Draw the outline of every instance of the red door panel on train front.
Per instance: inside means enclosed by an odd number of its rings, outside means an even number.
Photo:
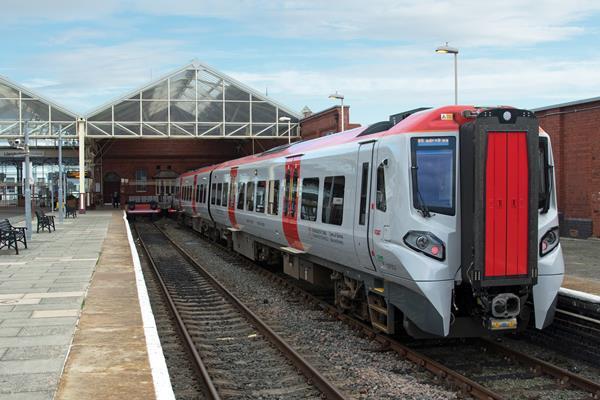
[[[527,263],[528,249],[528,187],[529,181],[526,136],[526,132],[489,132],[488,137],[486,169],[485,260],[485,277],[505,277],[523,275],[528,273]]]

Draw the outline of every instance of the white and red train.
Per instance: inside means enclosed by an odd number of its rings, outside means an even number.
[[[538,330],[551,323],[565,268],[558,236],[558,219],[550,140],[530,111],[507,108],[476,108],[468,106],[449,106],[415,113],[395,125],[384,122],[317,139],[285,145],[255,155],[181,174],[178,204],[187,225],[216,238],[227,239],[234,250],[253,260],[283,263],[285,273],[321,286],[334,287],[337,306],[368,320],[379,329],[390,334],[401,327],[414,337],[481,335],[494,330],[508,330],[527,325],[531,312]]]

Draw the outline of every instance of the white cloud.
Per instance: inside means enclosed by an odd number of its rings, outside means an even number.
[[[169,16],[199,16],[235,21],[241,35],[252,33],[273,37],[318,38],[333,40],[362,39],[379,39],[389,41],[450,41],[465,46],[507,46],[524,45],[568,39],[587,32],[580,22],[600,10],[600,2],[593,0],[506,0],[502,2],[485,2],[475,3],[465,0],[421,0],[377,0],[366,3],[362,0],[334,0],[323,2],[307,0],[289,0],[281,2],[266,2],[258,0],[233,0],[216,2],[197,0],[132,0],[124,2],[116,0],[85,2],[73,0],[37,0],[26,2],[18,0],[3,0],[4,21],[9,24],[13,21],[20,24],[42,20],[99,21],[133,13],[144,15]]]

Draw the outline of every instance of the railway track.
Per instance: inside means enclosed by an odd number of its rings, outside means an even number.
[[[339,312],[335,307],[301,288],[291,280],[268,271],[247,260],[245,267],[276,283],[277,287],[284,288],[312,305],[321,309],[334,318],[341,320],[379,344],[382,351],[393,351],[410,361],[434,374],[439,381],[444,381],[451,386],[472,397],[480,399],[535,398],[600,399],[600,384],[592,381],[542,360],[517,351],[493,341],[479,340],[459,342],[456,346],[445,344],[436,346],[429,343],[430,351],[418,346],[409,346],[386,335],[380,334],[365,324]],[[221,250],[228,251],[220,245]]]
[[[176,244],[170,241],[153,223],[135,223],[134,227],[140,242],[160,283],[168,303],[188,346],[205,385],[207,398],[214,399],[226,398],[295,399],[319,398],[336,399],[346,399],[344,395],[240,301]]]

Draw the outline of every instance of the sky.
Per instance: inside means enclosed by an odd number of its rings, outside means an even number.
[[[82,115],[196,59],[233,77],[298,112],[306,105],[315,112],[337,104],[327,96],[335,91],[344,94],[352,122],[367,124],[388,119],[389,115],[418,107],[450,104],[454,102],[453,56],[434,53],[435,48],[445,43],[458,48],[458,103],[480,105],[510,105],[521,108],[534,108],[569,101],[600,96],[600,2],[596,0],[507,0],[500,2],[373,0],[284,1],[122,0],[2,0],[2,22],[0,29],[0,74]]]

